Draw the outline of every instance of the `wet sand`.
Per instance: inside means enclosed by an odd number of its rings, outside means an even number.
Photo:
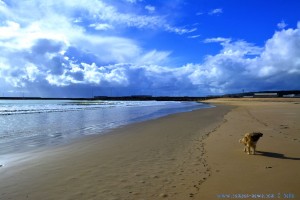
[[[23,199],[73,199],[99,199],[103,200],[118,199],[122,200],[131,199],[173,199],[178,200],[195,198],[202,183],[209,178],[211,172],[207,163],[203,141],[209,133],[222,123],[224,115],[232,108],[227,106],[219,106],[214,108],[200,110],[172,115],[158,119],[122,127],[102,136],[91,136],[68,145],[31,153],[29,159],[7,164],[0,168],[0,199],[12,199],[16,200]]]

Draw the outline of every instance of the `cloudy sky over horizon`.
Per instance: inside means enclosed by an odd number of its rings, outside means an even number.
[[[94,95],[146,95],[197,96],[234,93],[245,91],[278,90],[287,90],[300,89],[300,2],[296,0],[246,0],[242,1],[236,0],[104,0],[0,0],[0,96],[82,97],[90,97]]]

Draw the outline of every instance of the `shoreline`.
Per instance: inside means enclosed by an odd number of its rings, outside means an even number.
[[[50,102],[35,103],[37,102],[27,103],[23,101],[15,104],[10,102],[5,104],[0,112],[0,123],[2,130],[0,136],[2,138],[0,148],[0,160],[2,155],[34,151],[39,148],[49,147],[67,143],[71,140],[84,137],[88,135],[104,134],[116,128],[128,125],[133,123],[145,121],[158,118],[172,114],[205,108],[207,105],[195,102],[116,102],[112,103],[107,101],[99,103],[91,104],[84,102],[71,103],[69,102],[55,102],[52,104],[47,104]]]
[[[212,130],[221,123],[225,114],[230,110],[232,106],[219,106],[213,108],[196,110],[189,112],[175,114],[160,118],[121,127],[114,130],[109,134],[92,136],[76,141],[71,144],[48,150],[44,152],[35,154],[35,158],[21,164],[0,168],[2,182],[0,184],[0,199],[22,199],[26,198],[33,199],[141,199],[156,199],[160,198],[173,199],[183,199],[196,197],[200,185],[211,175],[206,159],[203,141]]]
[[[285,101],[278,99],[223,99],[204,101],[217,107],[175,114],[169,116],[129,125],[112,130],[111,134],[90,136],[82,140],[75,141],[71,144],[36,154],[37,158],[18,166],[13,166],[9,168],[1,167],[0,199],[75,199],[103,199],[107,200],[146,199],[168,199],[172,200],[195,199],[258,199],[267,198],[271,199],[284,198],[297,199],[300,195],[298,189],[300,182],[300,176],[297,172],[300,167],[300,137],[299,133],[300,127],[298,122],[300,118],[300,99]],[[243,146],[237,141],[246,133],[244,132],[261,131],[264,135],[257,144],[257,155],[248,155],[243,152]]]
[[[140,123],[149,122],[154,120],[158,120],[161,118],[169,117],[173,115],[179,115],[177,114],[187,113],[199,110],[208,109],[215,107],[215,106],[209,103],[201,102],[195,102],[198,103],[206,105],[209,105],[209,107],[203,107],[190,110],[186,111],[180,111],[176,113],[171,113],[169,114],[156,117],[155,118],[143,119],[139,121],[135,121],[128,123],[127,123],[110,128],[97,133],[85,135],[78,136],[63,142],[53,144],[49,144],[44,146],[38,147],[35,149],[28,150],[24,152],[13,152],[4,154],[0,154],[0,167],[16,165],[17,164],[34,158],[31,157],[39,157],[39,154],[46,152],[51,151],[57,148],[67,147],[73,144],[79,143],[82,141],[86,140],[90,140],[91,138],[100,139],[106,135],[107,134],[115,134],[120,130],[131,126],[135,126],[135,124],[139,125]]]

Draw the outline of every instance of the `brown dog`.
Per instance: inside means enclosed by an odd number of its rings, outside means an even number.
[[[259,138],[263,136],[263,134],[259,132],[253,132],[251,133],[246,133],[244,137],[243,138],[239,140],[239,142],[244,144],[245,145],[244,150],[244,152],[247,152],[250,156],[251,151],[251,147],[253,150],[252,154],[254,155],[256,150],[256,145],[259,139]]]

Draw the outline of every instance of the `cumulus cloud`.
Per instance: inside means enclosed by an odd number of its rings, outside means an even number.
[[[232,41],[232,39],[219,38],[207,39],[206,42],[219,42],[223,47],[219,54],[212,56],[208,56],[204,64],[214,70],[211,74],[218,75],[214,80],[217,80],[217,84],[224,92],[232,90],[240,91],[237,89],[246,88],[250,90],[273,89],[297,89],[300,85],[297,80],[300,78],[300,62],[299,58],[300,44],[300,29],[299,22],[297,28],[278,31],[267,41],[263,47],[259,47],[244,41]],[[195,72],[198,73],[197,78],[201,79],[202,72]]]
[[[289,29],[276,32],[266,43],[262,48],[245,41],[220,38],[211,38],[206,40],[206,42],[218,42],[222,45],[222,49],[217,55],[208,55],[203,63],[192,63],[176,68],[147,63],[143,65],[130,63],[126,64],[117,64],[101,66],[95,63],[66,63],[62,74],[47,74],[46,79],[50,84],[58,86],[66,86],[74,84],[92,84],[100,87],[125,88],[140,92],[151,91],[157,94],[214,94],[230,92],[239,92],[243,89],[253,90],[266,89],[276,89],[287,88],[294,89],[300,86],[294,81],[299,80],[300,74],[300,62],[299,58],[300,52],[300,26],[295,29]],[[23,78],[36,77],[39,71],[33,67],[34,74],[30,75],[25,69]],[[156,51],[152,51],[145,57],[159,57]],[[82,79],[76,79],[77,74],[81,74]],[[164,57],[167,55],[160,55]]]
[[[59,94],[87,95],[89,88],[99,91],[98,95],[122,95],[135,94],[172,95],[202,95],[235,92],[239,92],[243,89],[251,90],[272,89],[298,89],[300,85],[300,22],[296,28],[280,29],[261,47],[246,41],[220,37],[205,39],[201,45],[221,44],[221,49],[216,55],[207,55],[203,63],[191,63],[178,67],[169,66],[167,61],[172,59],[172,52],[153,49],[143,49],[136,40],[116,35],[112,36],[104,33],[120,26],[139,28],[160,29],[180,35],[197,31],[189,28],[171,26],[164,17],[153,15],[149,16],[130,13],[122,13],[115,7],[101,1],[91,0],[63,0],[54,1],[47,0],[43,1],[11,1],[10,7],[0,0],[0,19],[4,19],[0,23],[0,83],[3,89],[19,88],[31,92],[36,96],[40,94],[48,95],[52,92]],[[108,89],[116,93],[107,93]],[[221,12],[215,10],[216,14]],[[32,12],[35,8],[36,12]]]
[[[0,69],[1,77],[5,77],[6,82],[18,87],[33,86],[33,83],[40,82],[47,83],[50,87],[64,88],[68,88],[76,85],[82,88],[82,92],[86,89],[82,86],[87,85],[94,86],[96,91],[104,91],[105,88],[110,88],[110,91],[116,91],[112,95],[121,94],[125,95],[129,93],[161,95],[183,95],[216,94],[232,92],[239,92],[243,89],[254,91],[264,89],[280,89],[284,88],[293,89],[297,89],[300,85],[299,81],[300,75],[300,62],[299,58],[300,52],[300,28],[298,24],[298,28],[278,31],[267,41],[263,47],[260,47],[242,40],[235,40],[228,38],[209,38],[204,41],[207,46],[212,42],[218,42],[223,47],[217,55],[208,55],[203,63],[190,63],[177,68],[148,63],[147,60],[157,59],[157,61],[162,60],[169,56],[169,52],[161,52],[154,50],[143,54],[139,61],[128,63],[121,63],[103,65],[99,62],[85,62],[78,60],[78,57],[73,58],[57,53],[53,56],[48,56],[54,52],[60,52],[64,47],[64,43],[59,43],[47,40],[39,40],[31,49],[32,52],[37,51],[46,62],[37,61],[28,55],[18,59],[26,60],[30,60],[31,64],[26,65],[22,68],[10,68],[9,60],[1,60]],[[109,95],[113,93],[102,93],[101,94]],[[53,67],[48,69],[45,65]],[[47,47],[46,49],[40,47]]]
[[[300,75],[300,56],[299,58],[300,52],[300,24],[298,21],[298,25],[296,29],[292,29],[282,30],[275,33],[273,37],[266,42],[265,49],[261,55],[260,60],[263,64],[260,70],[259,75],[263,77],[276,78],[273,76],[279,76],[281,79],[283,76],[296,75]]]
[[[195,31],[195,29],[191,29],[176,27],[169,24],[164,16],[159,16],[151,15],[151,16],[119,12],[116,6],[106,4],[105,2],[96,0],[63,0],[54,1],[48,0],[42,1],[32,1],[22,2],[12,0],[8,6],[3,2],[0,4],[1,8],[0,18],[4,19],[0,25],[0,47],[8,49],[15,49],[16,51],[25,50],[29,50],[35,43],[38,39],[47,39],[61,42],[65,44],[65,49],[71,46],[89,54],[93,54],[97,57],[105,59],[105,62],[132,62],[133,56],[140,56],[141,50],[138,44],[133,40],[118,36],[110,36],[96,35],[89,32],[88,27],[99,31],[105,31],[112,30],[116,27],[128,27],[156,29],[174,33],[181,35]],[[153,7],[146,7],[152,11]]]

